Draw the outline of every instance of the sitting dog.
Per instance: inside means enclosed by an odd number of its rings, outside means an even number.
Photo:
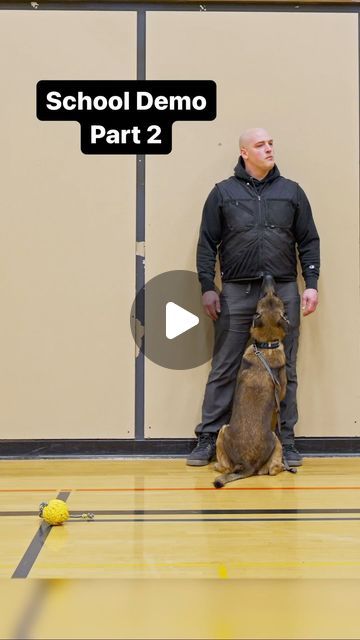
[[[283,302],[275,293],[274,282],[272,276],[265,276],[250,334],[255,341],[245,351],[237,379],[230,423],[222,427],[217,438],[216,449],[217,461],[215,465],[216,470],[223,473],[214,480],[214,486],[219,489],[229,482],[255,475],[275,475],[288,468],[283,464],[282,445],[274,431],[279,423],[280,401],[285,397],[286,385],[285,353],[282,342],[288,326],[288,321],[285,314]]]

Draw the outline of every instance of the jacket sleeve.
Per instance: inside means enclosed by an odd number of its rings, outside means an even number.
[[[297,197],[297,208],[295,218],[295,238],[297,245],[302,270],[302,274],[305,282],[306,288],[310,288],[317,289],[317,283],[320,271],[320,241],[313,217],[310,204],[304,192],[298,184]]]
[[[198,275],[201,286],[202,293],[211,290],[215,290],[214,282],[215,274],[215,267],[217,252],[217,248],[221,241],[222,224],[221,221],[221,195],[216,185],[209,195],[204,205],[197,249],[197,267]]]

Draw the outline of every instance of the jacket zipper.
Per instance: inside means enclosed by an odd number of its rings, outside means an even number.
[[[253,183],[251,186],[252,188],[251,190],[256,196],[258,201],[259,207],[259,255],[258,272],[259,270],[258,276],[261,277],[264,275],[263,254],[264,230],[264,223],[262,214],[261,197],[258,193]],[[250,186],[248,182],[246,186]]]
[[[259,206],[259,277],[264,275],[263,257],[263,253],[264,231],[264,226],[262,218],[261,196],[257,195]]]

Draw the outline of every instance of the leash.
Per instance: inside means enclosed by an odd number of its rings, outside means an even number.
[[[254,352],[270,376],[272,381],[274,385],[274,390],[275,400],[277,419],[277,425],[275,431],[280,440],[281,429],[280,408],[280,383],[278,379],[273,372],[266,359],[264,355],[259,350],[258,345],[262,348],[276,348],[279,346],[279,342],[275,343],[253,343]],[[283,454],[282,461],[287,472],[297,473],[297,470],[289,465],[286,459]]]

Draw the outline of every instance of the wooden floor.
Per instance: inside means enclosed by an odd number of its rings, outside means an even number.
[[[0,638],[360,638],[359,605],[360,579],[360,458],[307,458],[296,475],[284,473],[274,478],[267,476],[248,478],[216,491],[212,486],[215,473],[211,467],[188,468],[182,459],[0,461],[0,602],[7,603],[0,618]],[[50,527],[38,519],[38,504],[56,497],[66,500],[70,513],[95,512],[94,521],[71,519],[60,527]]]

